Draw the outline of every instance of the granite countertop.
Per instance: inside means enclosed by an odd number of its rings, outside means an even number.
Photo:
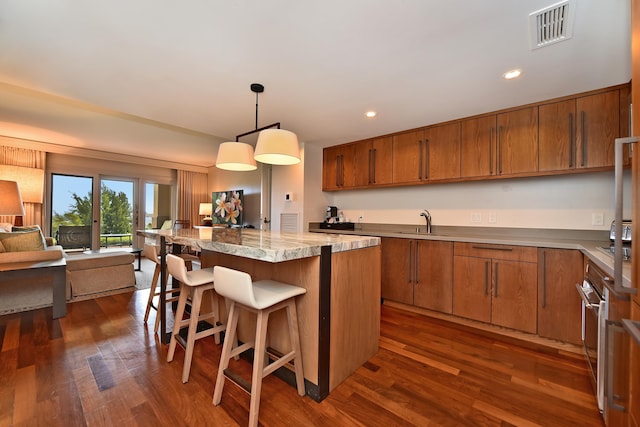
[[[310,223],[309,232],[329,234],[372,236],[474,243],[507,245],[579,250],[607,274],[613,276],[614,262],[613,257],[599,247],[610,247],[609,231],[542,229],[524,229],[489,227],[457,227],[433,226],[431,234],[425,234],[424,226],[408,225],[373,224],[356,224],[354,231],[319,229],[319,223]],[[631,286],[631,263],[626,260],[623,264],[623,283],[625,287]]]
[[[188,246],[196,250],[206,250],[270,262],[278,262],[315,256],[320,256],[322,246],[330,246],[333,253],[376,246],[380,245],[380,238],[373,236],[349,235],[326,235],[315,233],[285,233],[238,228],[215,228],[207,228],[174,230],[137,230],[137,234],[151,238],[158,238],[163,235],[168,242]]]

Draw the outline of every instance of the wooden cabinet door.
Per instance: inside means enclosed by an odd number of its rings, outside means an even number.
[[[460,123],[454,123],[449,125],[429,127],[424,130],[424,135],[426,147],[426,166],[424,179],[433,180],[438,180],[456,178],[460,178]]]
[[[355,162],[355,144],[343,145],[325,148],[323,151],[323,190],[328,191],[353,187],[355,183],[354,160]]]
[[[322,189],[325,191],[335,190],[338,186],[338,173],[337,168],[339,160],[339,151],[338,147],[329,147],[323,149],[323,178]]]
[[[497,124],[498,128],[497,143],[497,173],[500,175],[509,175],[534,172],[538,171],[538,153],[539,149],[538,138],[538,107],[531,107],[497,115]]]
[[[581,301],[575,287],[575,283],[581,283],[584,275],[583,256],[579,250],[572,250],[539,248],[538,256],[538,335],[544,337],[574,344],[581,345]]]
[[[373,158],[372,149],[372,140],[365,140],[354,144],[354,182],[356,187],[367,186],[372,184],[372,156]]]
[[[620,128],[619,110],[620,105],[618,90],[577,98],[577,112],[578,116],[577,129],[578,168],[585,168],[606,167],[614,165],[614,140],[619,136]]]
[[[497,325],[536,334],[537,322],[536,316],[537,306],[537,264],[533,263],[503,260],[492,260],[492,267],[491,323]]]
[[[457,316],[463,317],[488,323],[491,321],[491,259],[461,256],[454,256],[453,289],[453,314]]]
[[[426,165],[423,130],[415,131],[397,134],[393,136],[393,183],[416,183],[424,180]]]
[[[372,185],[378,185],[389,184],[393,182],[393,137],[389,136],[388,137],[374,138],[372,144],[372,163],[373,167],[372,176]]]
[[[382,298],[407,304],[413,304],[413,283],[414,279],[413,268],[413,261],[414,240],[398,238],[381,238],[382,265],[381,272],[381,294]]]
[[[496,171],[496,164],[495,157],[496,149],[495,145],[496,139],[496,115],[465,120],[461,124],[461,177],[482,177],[495,175]]]
[[[414,257],[417,261],[415,267],[414,305],[441,312],[451,314],[452,310],[453,274],[453,242],[421,240],[416,240],[416,252]]]
[[[575,145],[576,102],[574,98],[566,101],[543,105],[539,106],[539,171],[557,171],[573,169],[576,167],[576,143]]]

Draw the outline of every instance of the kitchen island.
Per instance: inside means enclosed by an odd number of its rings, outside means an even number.
[[[364,236],[326,235],[314,233],[283,233],[237,228],[203,228],[186,230],[138,230],[137,234],[159,241],[163,255],[166,243],[186,246],[201,252],[202,267],[220,265],[249,273],[253,280],[272,279],[306,288],[307,292],[296,300],[307,395],[320,402],[328,393],[377,352],[380,326],[381,251],[379,237]],[[270,319],[268,339],[269,346],[279,352],[286,352],[289,348],[285,313],[274,313]],[[254,324],[240,319],[239,340],[252,334]],[[167,331],[165,316],[161,310],[162,331]],[[284,379],[293,376],[283,367],[280,372]],[[162,255],[162,269],[167,266]]]

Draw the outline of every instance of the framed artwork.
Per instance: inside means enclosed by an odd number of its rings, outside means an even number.
[[[212,192],[213,210],[212,218],[213,225],[220,224],[231,226],[243,226],[243,215],[244,203],[243,190],[232,190],[230,191]]]

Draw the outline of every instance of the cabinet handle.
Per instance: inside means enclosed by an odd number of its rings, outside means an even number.
[[[429,139],[425,139],[425,143],[424,156],[425,159],[424,164],[424,180],[429,179]]]
[[[488,291],[489,279],[490,281],[489,275],[490,277],[489,269],[490,261],[485,261],[485,274],[484,293],[485,295],[489,295]]]
[[[495,130],[492,126],[490,129],[489,151],[489,157],[490,175],[493,175],[494,172],[493,167],[493,146],[494,134]]]
[[[499,247],[480,245],[472,245],[472,248],[475,249],[489,250],[508,251],[513,251],[513,248],[511,247]]]
[[[498,132],[498,148],[497,146],[498,152],[498,174],[502,175],[502,142],[503,126],[500,126]]]
[[[499,263],[496,262],[494,266],[494,275],[493,279],[494,283],[494,297],[497,298],[498,296],[498,269]]]
[[[587,137],[585,133],[586,125],[586,113],[585,111],[581,111],[581,140],[582,144],[581,151],[581,166],[584,167],[585,165],[586,157],[586,153]]]
[[[542,309],[546,308],[546,251],[542,250],[542,275],[541,279],[542,283]]]
[[[415,279],[414,282],[417,286],[418,282],[418,270],[419,266],[418,262],[419,256],[419,244],[416,240],[415,244],[414,261],[414,275]]]
[[[409,242],[408,251],[408,255],[407,260],[408,258],[407,275],[407,279],[408,283],[412,283],[411,272],[411,268],[412,250],[413,242],[411,239]]]
[[[570,150],[569,167],[574,167],[575,159],[575,140],[573,119],[573,113],[569,113],[569,127],[570,143],[569,152]]]
[[[419,178],[421,181],[422,177],[423,165],[422,146],[422,140],[419,140]]]

